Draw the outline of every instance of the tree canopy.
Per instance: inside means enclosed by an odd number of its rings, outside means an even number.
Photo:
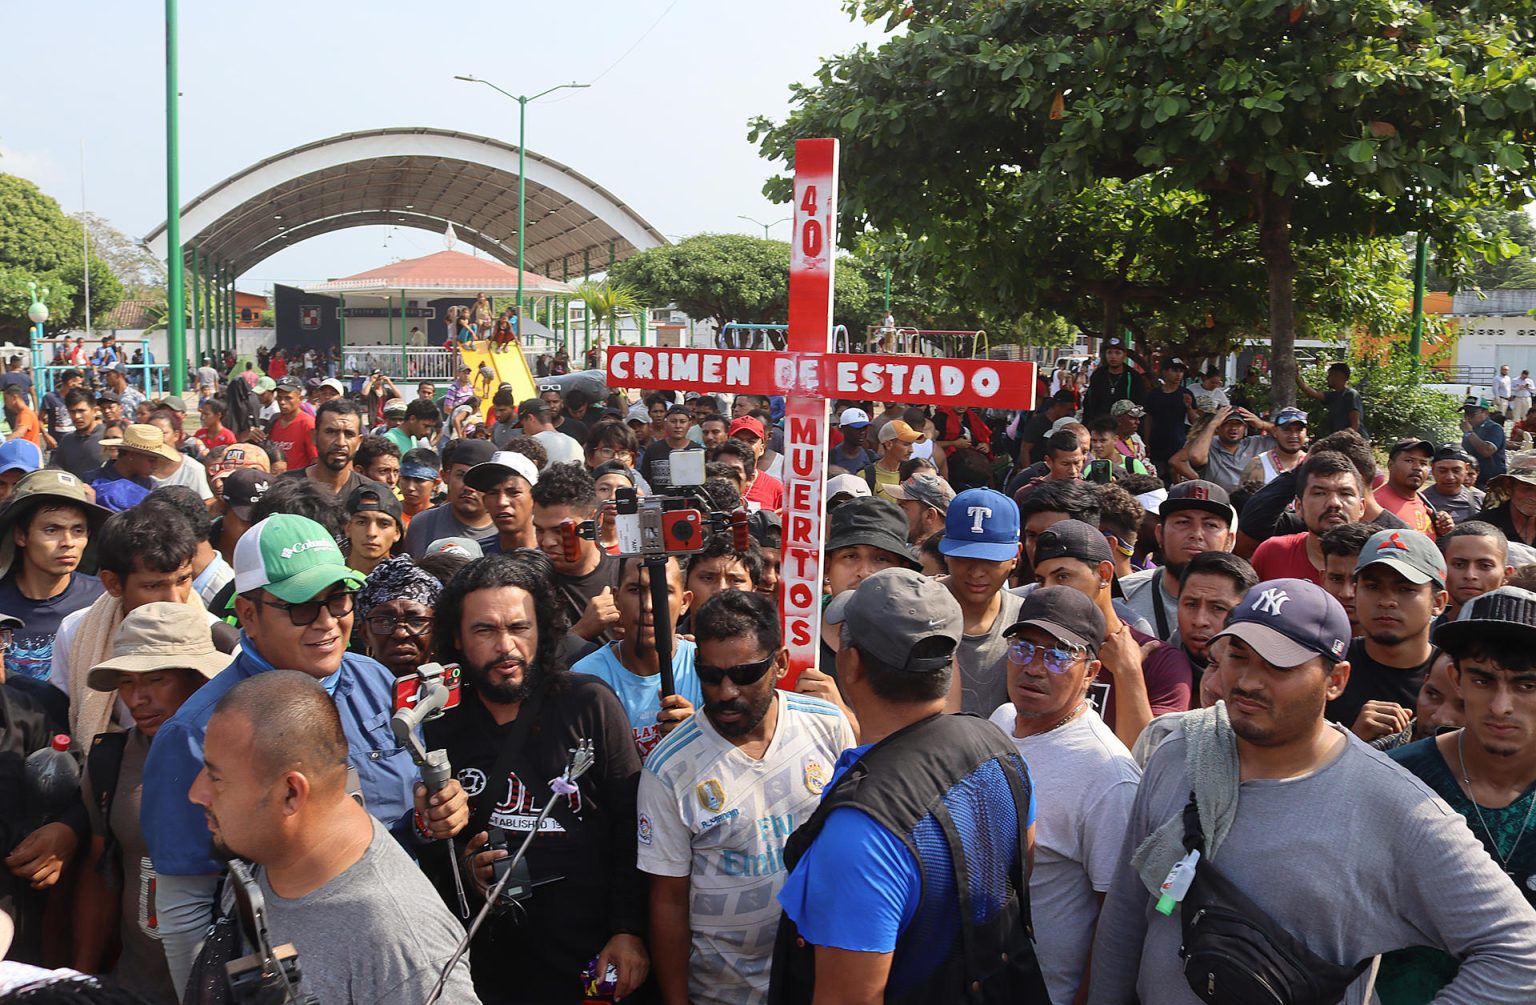
[[[11,175],[0,174],[0,338],[26,344],[32,326],[26,315],[32,301],[26,285],[31,281],[49,290],[45,301],[51,313],[46,327],[50,334],[81,328],[84,323],[84,258],[80,228],[65,215],[55,200],[41,192],[33,183]],[[106,313],[122,300],[123,288],[106,261],[92,251],[90,264],[91,310],[94,316]]]
[[[1397,252],[1372,247],[1372,241],[1424,229],[1435,238],[1443,271],[1457,281],[1486,242],[1465,224],[1472,207],[1528,198],[1536,150],[1536,49],[1530,0],[1042,0],[1002,3],[848,0],[849,11],[902,28],[883,43],[824,61],[813,85],[793,87],[793,111],[784,123],[754,120],[751,134],[768,158],[789,162],[795,138],[831,135],[843,139],[842,233],[851,236],[869,228],[922,236],[932,260],[968,273],[1022,309],[1074,297],[1061,311],[1087,319],[1081,302],[1097,300],[1099,318],[1082,326],[1098,331],[1117,319],[1104,282],[1126,294],[1119,310],[1141,298],[1218,324],[1261,325],[1273,343],[1275,402],[1294,400],[1294,334],[1328,303],[1307,292],[1346,294],[1324,273],[1306,279],[1308,262],[1356,273]],[[787,198],[787,177],[765,186],[771,197]]]
[[[612,266],[609,279],[636,289],[643,300],[656,305],[672,303],[696,320],[710,319],[720,326],[732,321],[743,323],[783,323],[787,320],[789,246],[786,242],[732,234],[697,234],[675,244],[644,250]],[[871,314],[881,308],[880,300],[873,294],[864,272],[847,256],[839,257],[834,295],[834,319],[854,331],[880,319]]]

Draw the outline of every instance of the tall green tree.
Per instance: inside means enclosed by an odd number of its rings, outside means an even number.
[[[1061,206],[1106,181],[1144,181],[1157,191],[1200,196],[1211,235],[1247,241],[1247,253],[1262,265],[1266,330],[1273,344],[1275,401],[1294,401],[1297,282],[1306,248],[1426,229],[1438,241],[1441,261],[1454,276],[1478,248],[1456,224],[1468,205],[1503,202],[1530,183],[1536,140],[1536,46],[1529,0],[1048,0],[910,5],[892,0],[848,0],[849,11],[902,28],[884,43],[824,62],[813,86],[794,88],[792,114],[780,125],[757,120],[751,129],[766,157],[788,161],[796,137],[831,134],[844,139],[844,232],[867,225],[927,235],[944,220],[978,234],[973,268],[992,269],[1006,240],[992,241],[996,196],[1005,192],[1029,205]],[[782,198],[787,182],[779,178],[767,190]]]
[[[1430,266],[1427,285],[1429,289],[1447,291],[1459,288],[1472,288],[1483,290],[1536,288],[1536,227],[1523,209],[1506,210],[1493,207],[1479,207],[1471,212],[1467,227],[1477,230],[1483,245],[1481,253],[1473,256],[1456,282],[1435,267],[1435,247],[1431,246]]]
[[[743,323],[784,323],[787,319],[789,246],[786,242],[732,234],[698,234],[673,244],[645,250],[615,264],[609,271],[610,279],[633,287],[653,304],[672,303],[695,320],[711,319],[718,327],[732,321]],[[840,257],[834,293],[834,318],[852,331],[879,319],[870,315],[881,306],[864,276],[846,256]]]
[[[45,302],[51,314],[46,329],[50,335],[83,328],[85,312],[83,243],[79,227],[62,212],[57,202],[40,191],[31,181],[0,173],[0,339],[24,344],[30,339],[31,322],[25,317],[32,300],[26,285],[33,281],[50,292]],[[104,314],[122,300],[122,286],[106,262],[93,251],[91,258],[91,310],[94,316]]]
[[[575,294],[584,304],[589,315],[596,324],[600,333],[607,325],[609,345],[617,344],[617,333],[619,321],[626,316],[635,316],[645,309],[643,293],[610,276],[602,280],[585,280],[576,287]]]

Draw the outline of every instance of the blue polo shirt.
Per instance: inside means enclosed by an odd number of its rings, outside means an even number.
[[[158,731],[144,770],[140,823],[156,872],[163,875],[205,875],[220,872],[224,866],[212,856],[211,839],[202,808],[190,801],[188,793],[203,764],[203,743],[207,724],[219,699],[244,679],[275,668],[257,653],[254,642],[242,632],[240,655],[223,671],[193,694]],[[385,667],[368,657],[347,652],[338,671],[321,682],[335,701],[349,746],[349,765],[357,771],[368,811],[408,847],[414,809],[413,787],[420,774],[404,747],[400,747],[388,726],[393,704],[393,677]]]
[[[808,944],[861,952],[894,953],[900,935],[912,921],[922,896],[922,881],[918,863],[904,840],[858,809],[846,806],[830,813],[816,838],[788,876],[777,898]],[[843,752],[837,761],[828,790],[873,744],[865,744]],[[936,830],[937,822],[931,814],[918,823],[918,831]],[[1036,818],[1032,784],[1029,814],[1021,826],[1030,827]],[[1006,807],[999,805],[993,809],[1014,816],[1011,797]],[[941,842],[923,840],[926,847],[937,848]],[[919,833],[918,841],[931,836]]]

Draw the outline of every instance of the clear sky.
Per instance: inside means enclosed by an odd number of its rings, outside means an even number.
[[[558,92],[528,107],[527,146],[592,178],[673,238],[703,231],[763,233],[737,214],[771,222],[789,214],[760,195],[772,168],[746,139],[748,117],[786,114],[790,82],[811,80],[820,58],[879,38],[878,27],[850,21],[838,0],[576,0],[538,5],[527,0],[306,0],[268,0],[262,5],[184,0],[180,5],[181,194],[184,204],[234,172],[297,145],[352,130],[394,126],[431,126],[480,133],[516,143],[517,105],[483,85],[454,81],[453,74],[479,75],[514,93],[534,93],[561,81],[594,81],[590,90]],[[80,149],[84,140],[87,206],[133,237],[142,237],[165,218],[162,4],[154,0],[11,4],[6,11],[6,114],[0,118],[0,171],[32,179],[71,213],[81,207]],[[443,249],[440,234],[369,226],[312,239],[258,264],[241,281],[242,289],[339,276]],[[789,225],[780,223],[771,234],[787,239]]]

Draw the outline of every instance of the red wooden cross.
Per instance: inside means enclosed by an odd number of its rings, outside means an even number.
[[[1034,408],[1035,378],[1033,363],[942,359],[915,356],[832,354],[832,308],[836,237],[837,139],[811,139],[796,141],[793,231],[789,283],[788,352],[612,346],[607,353],[608,386],[649,389],[741,392],[786,395],[785,502],[781,575],[784,637],[790,652],[790,670],[782,685],[790,688],[801,671],[817,664],[821,607],[825,456],[829,436],[828,401],[835,399],[961,404],[1014,410]]]

